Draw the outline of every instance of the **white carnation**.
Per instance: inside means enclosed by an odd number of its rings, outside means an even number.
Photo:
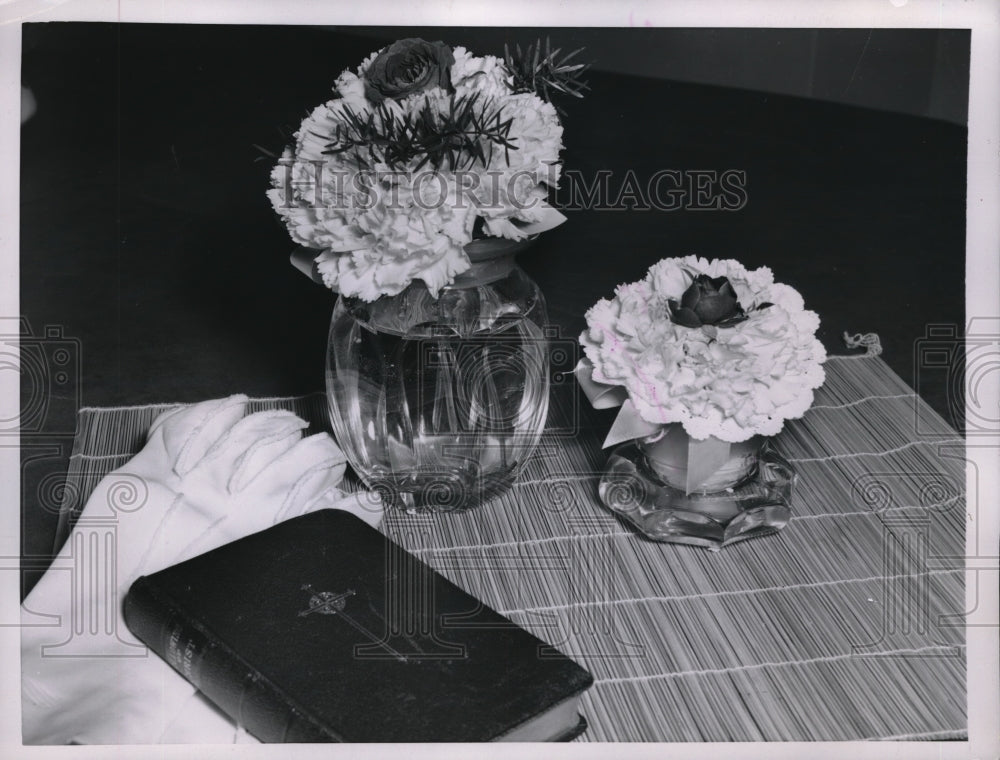
[[[483,218],[487,221],[488,228],[496,229],[505,237],[516,237],[516,226],[490,220],[517,220],[526,222],[537,221],[549,189],[557,187],[560,174],[559,154],[562,148],[562,126],[552,105],[529,93],[508,96],[503,102],[503,117],[512,119],[511,133],[516,149],[508,151],[495,150],[488,169],[488,175],[476,194]]]
[[[549,188],[557,186],[563,130],[553,106],[530,93],[513,94],[504,62],[495,56],[476,57],[462,47],[452,50],[455,59],[450,71],[453,94],[437,86],[397,100],[384,100],[376,111],[365,97],[364,75],[381,50],[372,54],[354,71],[345,71],[335,81],[336,98],[317,107],[303,121],[292,144],[272,171],[268,197],[296,244],[317,250],[317,265],[325,283],[340,293],[369,300],[399,293],[415,280],[422,280],[434,295],[471,266],[463,248],[471,241],[475,219],[481,216],[486,235],[519,239],[525,234],[515,223],[537,221]],[[427,108],[444,115],[456,99],[475,96],[478,104],[499,112],[503,121],[510,120],[511,151],[483,139],[487,162],[457,167],[476,172],[476,185],[469,190],[446,160],[433,171],[434,182],[420,184],[420,177],[433,169],[420,154],[391,172],[383,156],[356,149],[370,164],[363,169],[351,152],[328,152],[339,130],[348,129],[350,112],[362,118],[387,113],[399,119],[415,117]]]
[[[511,89],[510,78],[501,59],[490,55],[480,57],[474,56],[463,47],[458,47],[453,50],[455,61],[451,69],[451,81],[456,93],[460,95],[479,93],[481,98],[501,101],[510,96]]]
[[[601,300],[586,313],[588,328],[579,338],[592,365],[595,382],[624,386],[641,417],[654,424],[680,423],[696,440],[712,436],[733,443],[759,435],[772,436],[781,431],[785,420],[801,417],[813,402],[813,391],[824,382],[825,349],[814,335],[820,324],[816,314],[805,310],[801,296],[790,286],[773,282],[773,274],[766,268],[750,271],[734,260],[712,260],[691,256],[679,259],[666,259],[652,266],[644,280],[617,287],[614,298]],[[697,274],[728,278],[749,318],[730,327],[690,328],[671,322],[668,299],[679,300]]]

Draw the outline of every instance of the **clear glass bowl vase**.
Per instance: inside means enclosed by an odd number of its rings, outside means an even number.
[[[326,385],[333,430],[352,467],[369,488],[377,491],[386,505],[414,511],[452,511],[477,507],[509,489],[539,441],[547,416],[549,397],[549,365],[545,300],[536,284],[517,266],[514,257],[532,241],[489,240],[473,242],[467,249],[473,267],[434,298],[419,280],[396,296],[384,296],[371,303],[340,296],[334,310],[328,339]]]
[[[791,464],[777,452],[771,439],[757,437],[731,446],[725,461],[692,489],[687,481],[689,462],[688,437],[678,425],[671,425],[671,433],[652,442],[637,440],[619,446],[612,451],[597,490],[602,503],[648,538],[657,541],[694,545],[716,551],[730,544],[781,531],[790,520],[792,491],[797,476]]]

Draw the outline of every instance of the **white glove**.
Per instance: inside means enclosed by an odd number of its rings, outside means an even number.
[[[245,416],[247,397],[240,395],[167,411],[153,422],[145,448],[128,463],[104,478],[96,487],[61,552],[22,605],[22,736],[24,744],[109,744],[177,741],[206,743],[233,741],[235,727],[176,672],[133,638],[124,625],[120,605],[131,583],[136,579],[292,517],[321,508],[345,508],[375,526],[381,518],[381,506],[373,494],[345,495],[338,489],[346,467],[344,454],[326,433],[302,438],[307,423],[287,411],[267,411]],[[39,618],[50,617],[53,625],[38,625]]]

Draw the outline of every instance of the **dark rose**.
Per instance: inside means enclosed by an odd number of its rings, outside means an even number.
[[[365,73],[365,95],[370,102],[379,103],[386,99],[396,100],[435,87],[450,88],[450,69],[454,62],[454,57],[450,47],[441,42],[430,42],[417,38],[410,38],[394,42],[378,55]]]
[[[680,303],[670,298],[671,316],[672,321],[683,326],[696,328],[708,325],[723,327],[731,326],[745,320],[747,316],[738,301],[735,291],[727,278],[723,276],[712,278],[700,273],[695,279],[682,296]]]

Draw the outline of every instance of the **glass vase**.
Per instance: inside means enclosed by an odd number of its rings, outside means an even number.
[[[690,440],[680,425],[671,425],[656,439],[632,441],[613,449],[599,485],[599,497],[604,505],[622,517],[641,533],[652,540],[695,545],[716,551],[731,543],[776,532],[784,528],[791,516],[790,500],[796,475],[790,463],[777,453],[770,438],[756,437],[744,442],[731,444],[726,458],[706,477],[692,487],[688,477]]]
[[[414,511],[446,511],[470,509],[485,503],[510,488],[536,446],[545,425],[549,401],[549,361],[547,345],[545,300],[536,284],[517,266],[514,257],[532,241],[476,240],[466,248],[473,266],[433,298],[419,279],[398,295],[384,296],[372,302],[340,296],[334,310],[328,340],[326,385],[333,430],[352,467],[368,487],[378,492],[386,505]]]

